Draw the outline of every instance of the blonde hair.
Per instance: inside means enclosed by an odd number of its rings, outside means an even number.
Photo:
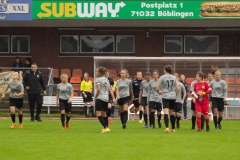
[[[174,73],[174,76],[178,78],[179,78],[179,74],[178,73]]]
[[[142,72],[140,71],[135,72],[138,74],[138,73],[142,74]]]
[[[68,75],[64,73],[62,74],[61,74],[60,78],[62,81],[62,77],[66,76],[68,79]]]
[[[221,72],[222,71],[218,70],[214,72],[216,73],[214,74],[219,73],[221,76]]]
[[[22,76],[23,72],[21,70],[18,75],[18,79],[21,83],[23,81],[23,77]]]
[[[19,73],[18,72],[14,72],[12,75],[12,83],[14,80],[13,76],[16,74],[17,74],[18,78],[15,79],[19,80]]]

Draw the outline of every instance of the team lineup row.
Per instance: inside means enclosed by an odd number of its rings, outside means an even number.
[[[114,93],[111,87],[114,85],[113,79],[107,77],[109,76],[107,69],[103,67],[98,67],[96,70],[96,83],[95,104],[96,114],[102,126],[103,126],[102,133],[106,133],[110,132],[108,125],[108,118],[111,114],[111,106],[113,106],[116,101],[119,107],[121,123],[123,129],[126,129],[128,109],[130,103],[133,103],[139,113],[140,123],[143,115],[145,123],[144,128],[155,128],[155,110],[157,111],[158,119],[158,127],[162,128],[161,119],[161,112],[163,107],[164,117],[164,123],[166,128],[163,132],[175,132],[175,121],[177,124],[177,128],[180,128],[180,122],[183,103],[186,103],[187,91],[187,86],[180,82],[179,76],[176,72],[172,76],[172,67],[168,65],[163,68],[164,74],[159,77],[159,72],[156,70],[153,71],[153,80],[150,80],[151,75],[150,71],[145,73],[145,80],[142,81],[142,73],[137,71],[137,79],[133,81],[128,79],[128,71],[124,69],[121,70],[121,77],[116,83],[116,88]],[[192,104],[191,106],[193,111],[192,122],[192,129],[195,129],[195,121],[197,120],[198,133],[203,129],[204,119],[206,123],[206,131],[210,131],[208,115],[210,100],[213,108],[215,129],[221,129],[221,121],[223,116],[224,102],[226,99],[227,86],[225,81],[221,80],[221,71],[215,71],[215,79],[208,83],[208,82],[203,81],[205,75],[201,72],[196,72],[196,80],[192,82],[191,87]],[[15,72],[13,75],[11,83],[10,81],[2,96],[3,99],[7,91],[10,87],[10,93],[9,98],[12,123],[11,128],[15,128],[15,108],[18,108],[19,122],[19,128],[22,128],[22,112],[24,88],[26,88],[28,93],[30,111],[31,115],[31,121],[34,121],[34,104],[37,103],[37,111],[35,119],[41,121],[39,115],[41,111],[42,99],[41,93],[43,88],[45,95],[46,93],[46,88],[41,73],[37,69],[37,64],[33,63],[30,71],[28,71],[23,75],[24,85],[21,82],[21,73]],[[68,78],[66,74],[61,74],[61,83],[57,85],[57,98],[56,105],[59,106],[61,114],[62,129],[69,128],[69,124],[71,112],[71,101],[73,97],[73,86],[68,82]],[[84,103],[90,102],[91,106],[93,106],[93,102],[91,94],[91,87],[85,87],[89,90],[82,89]],[[150,125],[148,125],[147,116],[147,110],[149,107],[149,119]],[[169,128],[169,114],[170,115],[171,131]],[[219,113],[219,117],[217,121],[217,110]],[[65,115],[66,117],[66,125],[65,122]]]

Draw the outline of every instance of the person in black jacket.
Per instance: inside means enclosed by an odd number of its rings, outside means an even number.
[[[21,61],[20,63],[20,58],[18,57],[16,57],[14,64],[13,62],[13,67],[17,69],[12,69],[14,70],[12,71],[19,72],[18,68],[19,68],[23,67]]]
[[[28,95],[29,105],[31,117],[30,121],[33,122],[34,120],[34,106],[36,101],[37,106],[37,110],[36,114],[35,119],[36,120],[40,122],[42,121],[39,115],[40,115],[42,105],[43,101],[42,96],[42,89],[45,96],[46,94],[46,86],[45,86],[43,77],[40,71],[37,70],[37,67],[38,68],[36,63],[33,63],[31,66],[31,70],[27,71],[24,75],[23,77],[24,83],[26,87]]]
[[[26,58],[25,61],[24,67],[29,68],[31,68],[31,58]]]
[[[114,102],[112,97],[110,93],[109,94],[109,99],[107,113],[107,120],[108,124],[112,124],[111,116],[112,112],[113,109],[114,111],[115,106],[115,102]],[[112,87],[114,86],[114,82],[113,78],[109,77],[109,73],[110,72],[106,71],[105,76],[109,81],[110,87],[112,91]]]

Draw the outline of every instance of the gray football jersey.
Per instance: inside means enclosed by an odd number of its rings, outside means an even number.
[[[105,76],[101,76],[103,77],[96,78],[96,85],[100,85],[100,92],[97,98],[97,99],[107,102],[109,101],[109,88],[110,86],[109,81]]]
[[[68,100],[73,92],[73,88],[71,84],[70,83],[66,83],[66,84],[61,83],[57,85],[57,93],[59,94],[59,98],[64,100]]]
[[[9,89],[10,87],[10,92],[9,96],[12,98],[23,98],[23,94],[22,96],[15,96],[12,94],[17,93],[18,94],[22,92],[23,90],[24,92],[24,88],[22,83],[20,82],[15,83],[15,84],[11,82],[9,82],[8,85]]]
[[[183,99],[182,100],[183,96],[182,98],[182,93],[186,91],[184,86],[181,82],[177,82],[177,83],[179,87],[179,91],[176,98],[176,102],[177,102],[181,103]]]
[[[194,80],[191,84],[190,89],[192,90],[190,91],[194,91],[194,86],[197,82],[197,80]]]
[[[208,94],[209,101],[212,97],[212,94]],[[210,87],[210,83],[214,81],[207,81]]]
[[[162,93],[162,98],[167,99],[176,99],[176,87],[175,87],[177,83],[176,78],[175,76],[168,74],[164,74],[166,75],[162,75],[159,79],[158,82],[158,86],[159,84],[161,88],[163,95]]]
[[[210,87],[212,88],[212,92],[211,96],[217,98],[227,98],[227,85],[225,81],[223,80],[218,81],[214,80],[210,83]]]
[[[148,97],[148,92],[149,82],[145,80],[143,81],[142,82],[140,86],[140,90],[142,90],[142,97]]]
[[[131,80],[127,79],[124,80],[120,79],[117,81],[116,88],[120,89],[119,90],[120,98],[122,98],[130,96],[130,91],[129,93],[130,89],[131,87],[132,89],[132,84]],[[136,98],[138,98],[137,96]]]
[[[158,86],[158,81],[151,80],[153,81],[150,81],[148,89],[148,96],[147,100],[148,102],[151,101],[158,102],[162,103],[162,96],[160,95],[159,94],[156,90],[157,84]]]

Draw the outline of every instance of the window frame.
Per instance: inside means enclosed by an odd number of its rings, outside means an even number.
[[[183,50],[184,54],[215,54],[215,55],[219,54],[219,35],[184,35],[184,51]],[[193,52],[191,53],[192,52],[187,52],[185,51],[186,49],[185,44],[186,46],[186,37],[193,37],[194,36],[204,36],[213,37],[217,37],[217,52]]]
[[[8,37],[8,52],[0,52],[0,54],[10,54],[11,52],[10,53],[11,49],[10,51],[11,47],[10,42],[10,35],[0,35],[0,37]]]
[[[164,54],[182,54],[183,52],[183,44],[184,46],[183,40],[184,40],[182,35],[164,35]],[[165,38],[168,37],[180,37],[181,39],[181,52],[166,52],[165,42]]]
[[[116,53],[115,51],[117,50],[115,50],[116,46],[115,48],[116,42],[115,37],[117,36],[114,35],[80,35],[80,54],[98,54],[96,55],[105,54],[111,54],[112,55]],[[82,52],[82,42],[81,37],[84,36],[110,36],[108,37],[112,36],[113,38],[113,52]]]
[[[60,54],[79,54],[80,52],[79,39],[80,41],[79,37],[81,36],[77,35],[60,35],[60,49],[59,47],[60,51]],[[78,44],[78,49],[77,50],[79,51],[75,52],[62,52],[61,49],[61,45],[62,47],[61,42],[61,37],[63,37],[64,36],[78,36],[78,41],[77,46]]]
[[[11,53],[18,54],[29,54],[30,52],[30,36],[29,35],[11,35]],[[28,44],[29,42],[28,48],[28,52],[13,52],[13,38],[14,36],[17,37],[17,36],[22,37],[28,37]]]
[[[116,51],[115,49],[116,53],[115,51],[116,54],[120,53],[125,54],[131,53],[135,53],[135,35],[128,35],[124,34],[126,35],[115,35],[115,39]],[[117,36],[132,36],[133,38],[133,52],[118,52],[118,45],[117,40]]]

